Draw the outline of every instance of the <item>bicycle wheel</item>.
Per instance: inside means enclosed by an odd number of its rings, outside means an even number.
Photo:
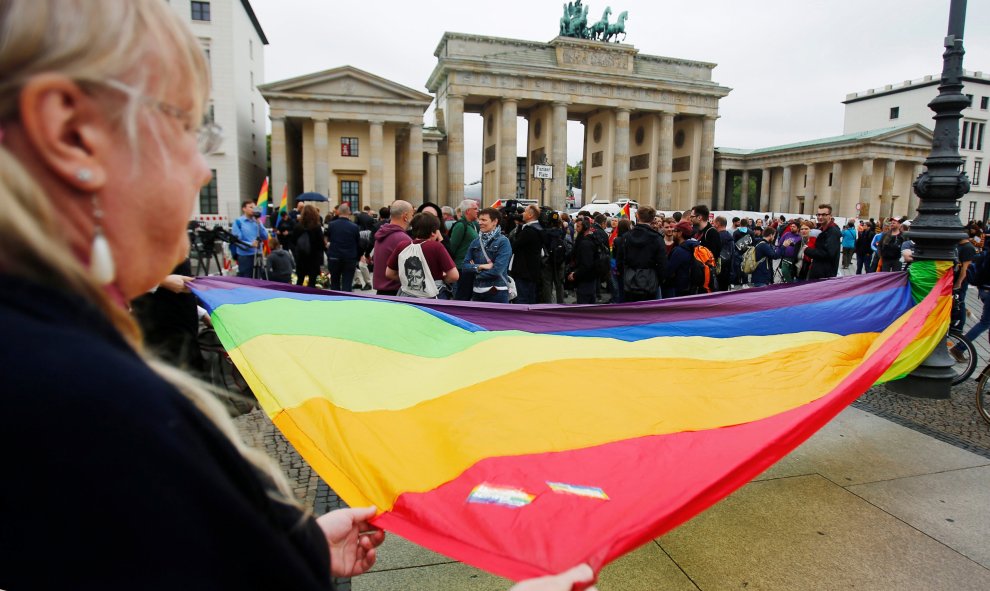
[[[956,377],[952,381],[953,386],[961,384],[971,376],[975,370],[978,359],[978,354],[973,344],[958,331],[950,330],[947,336],[946,342],[950,355],[956,362],[953,368],[956,373]]]
[[[990,424],[990,365],[980,374],[976,390],[976,403],[978,411],[983,420]]]

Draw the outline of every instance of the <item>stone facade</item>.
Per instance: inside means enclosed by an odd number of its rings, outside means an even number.
[[[285,185],[291,197],[310,190],[326,195],[333,204],[348,201],[358,209],[368,205],[376,210],[399,198],[418,203],[437,194],[439,144],[442,137],[433,128],[423,128],[423,114],[432,102],[431,96],[349,66],[261,86],[260,91],[270,106],[272,126],[272,193],[279,195]],[[432,181],[424,191],[424,177]]]
[[[813,214],[819,204],[830,203],[836,217],[866,217],[915,216],[917,203],[911,184],[923,169],[923,163],[931,149],[932,132],[921,125],[906,125],[775,147],[752,150],[721,148],[716,149],[715,209]],[[734,201],[732,188],[737,177],[741,179],[741,189],[738,201]],[[750,177],[756,177],[756,192],[750,193]]]
[[[990,219],[990,139],[987,135],[990,122],[990,76],[983,72],[967,72],[963,77],[963,93],[971,97],[971,105],[962,112],[959,153],[964,160],[963,168],[971,180],[971,191],[960,199],[961,221]],[[933,112],[927,104],[938,95],[939,75],[930,75],[923,78],[885,86],[847,95],[845,102],[844,133],[853,133],[890,125],[919,124],[934,130]]]
[[[560,37],[545,43],[446,32],[434,53],[439,60],[426,85],[437,97],[437,120],[445,139],[447,192],[441,196],[442,202],[455,205],[464,197],[463,113],[482,113],[484,123],[483,194],[485,203],[516,194],[509,172],[520,139],[510,129],[515,114],[528,120],[527,146],[528,171],[545,156],[555,167],[555,178],[548,184],[546,205],[564,209],[567,121],[576,119],[585,125],[585,195],[612,200],[630,196],[645,204],[687,207],[696,202],[711,202],[715,120],[718,115],[718,101],[730,91],[710,80],[714,64],[641,54],[632,46]],[[539,200],[539,184],[530,181],[527,196]]]

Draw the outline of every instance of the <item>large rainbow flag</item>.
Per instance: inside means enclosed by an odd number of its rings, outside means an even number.
[[[199,278],[190,285],[210,310],[217,333],[267,413],[308,462],[349,505],[377,505],[376,525],[444,554],[514,580],[553,573],[586,561],[595,569],[677,526],[737,489],[801,443],[875,383],[898,378],[915,368],[945,336],[951,305],[951,274],[946,263],[915,263],[910,283],[906,273],[884,273],[655,302],[594,306],[513,306],[358,296],[234,278]]]

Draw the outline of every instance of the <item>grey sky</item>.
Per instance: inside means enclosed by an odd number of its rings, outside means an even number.
[[[841,134],[845,94],[941,72],[941,52],[948,19],[949,0],[694,0],[678,2],[635,0],[589,0],[590,14],[597,19],[609,4],[615,13],[629,10],[626,42],[644,53],[717,63],[712,79],[734,90],[720,102],[720,118],[716,126],[716,145],[746,148],[773,146]],[[564,0],[436,1],[403,2],[388,0],[250,0],[271,44],[266,49],[266,81],[280,80],[348,64],[421,91],[436,62],[433,53],[444,31],[450,31],[549,42],[556,34]],[[968,3],[964,65],[968,71],[990,71],[990,1],[972,0]],[[469,182],[481,176],[481,116],[465,116],[465,178]],[[570,122],[568,160],[572,164],[581,158],[581,124]],[[432,108],[425,123],[433,124]]]

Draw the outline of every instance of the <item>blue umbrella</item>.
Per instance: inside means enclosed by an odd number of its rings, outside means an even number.
[[[328,202],[328,198],[325,196],[317,192],[306,192],[297,196],[295,199],[296,202],[308,201],[321,202]]]

